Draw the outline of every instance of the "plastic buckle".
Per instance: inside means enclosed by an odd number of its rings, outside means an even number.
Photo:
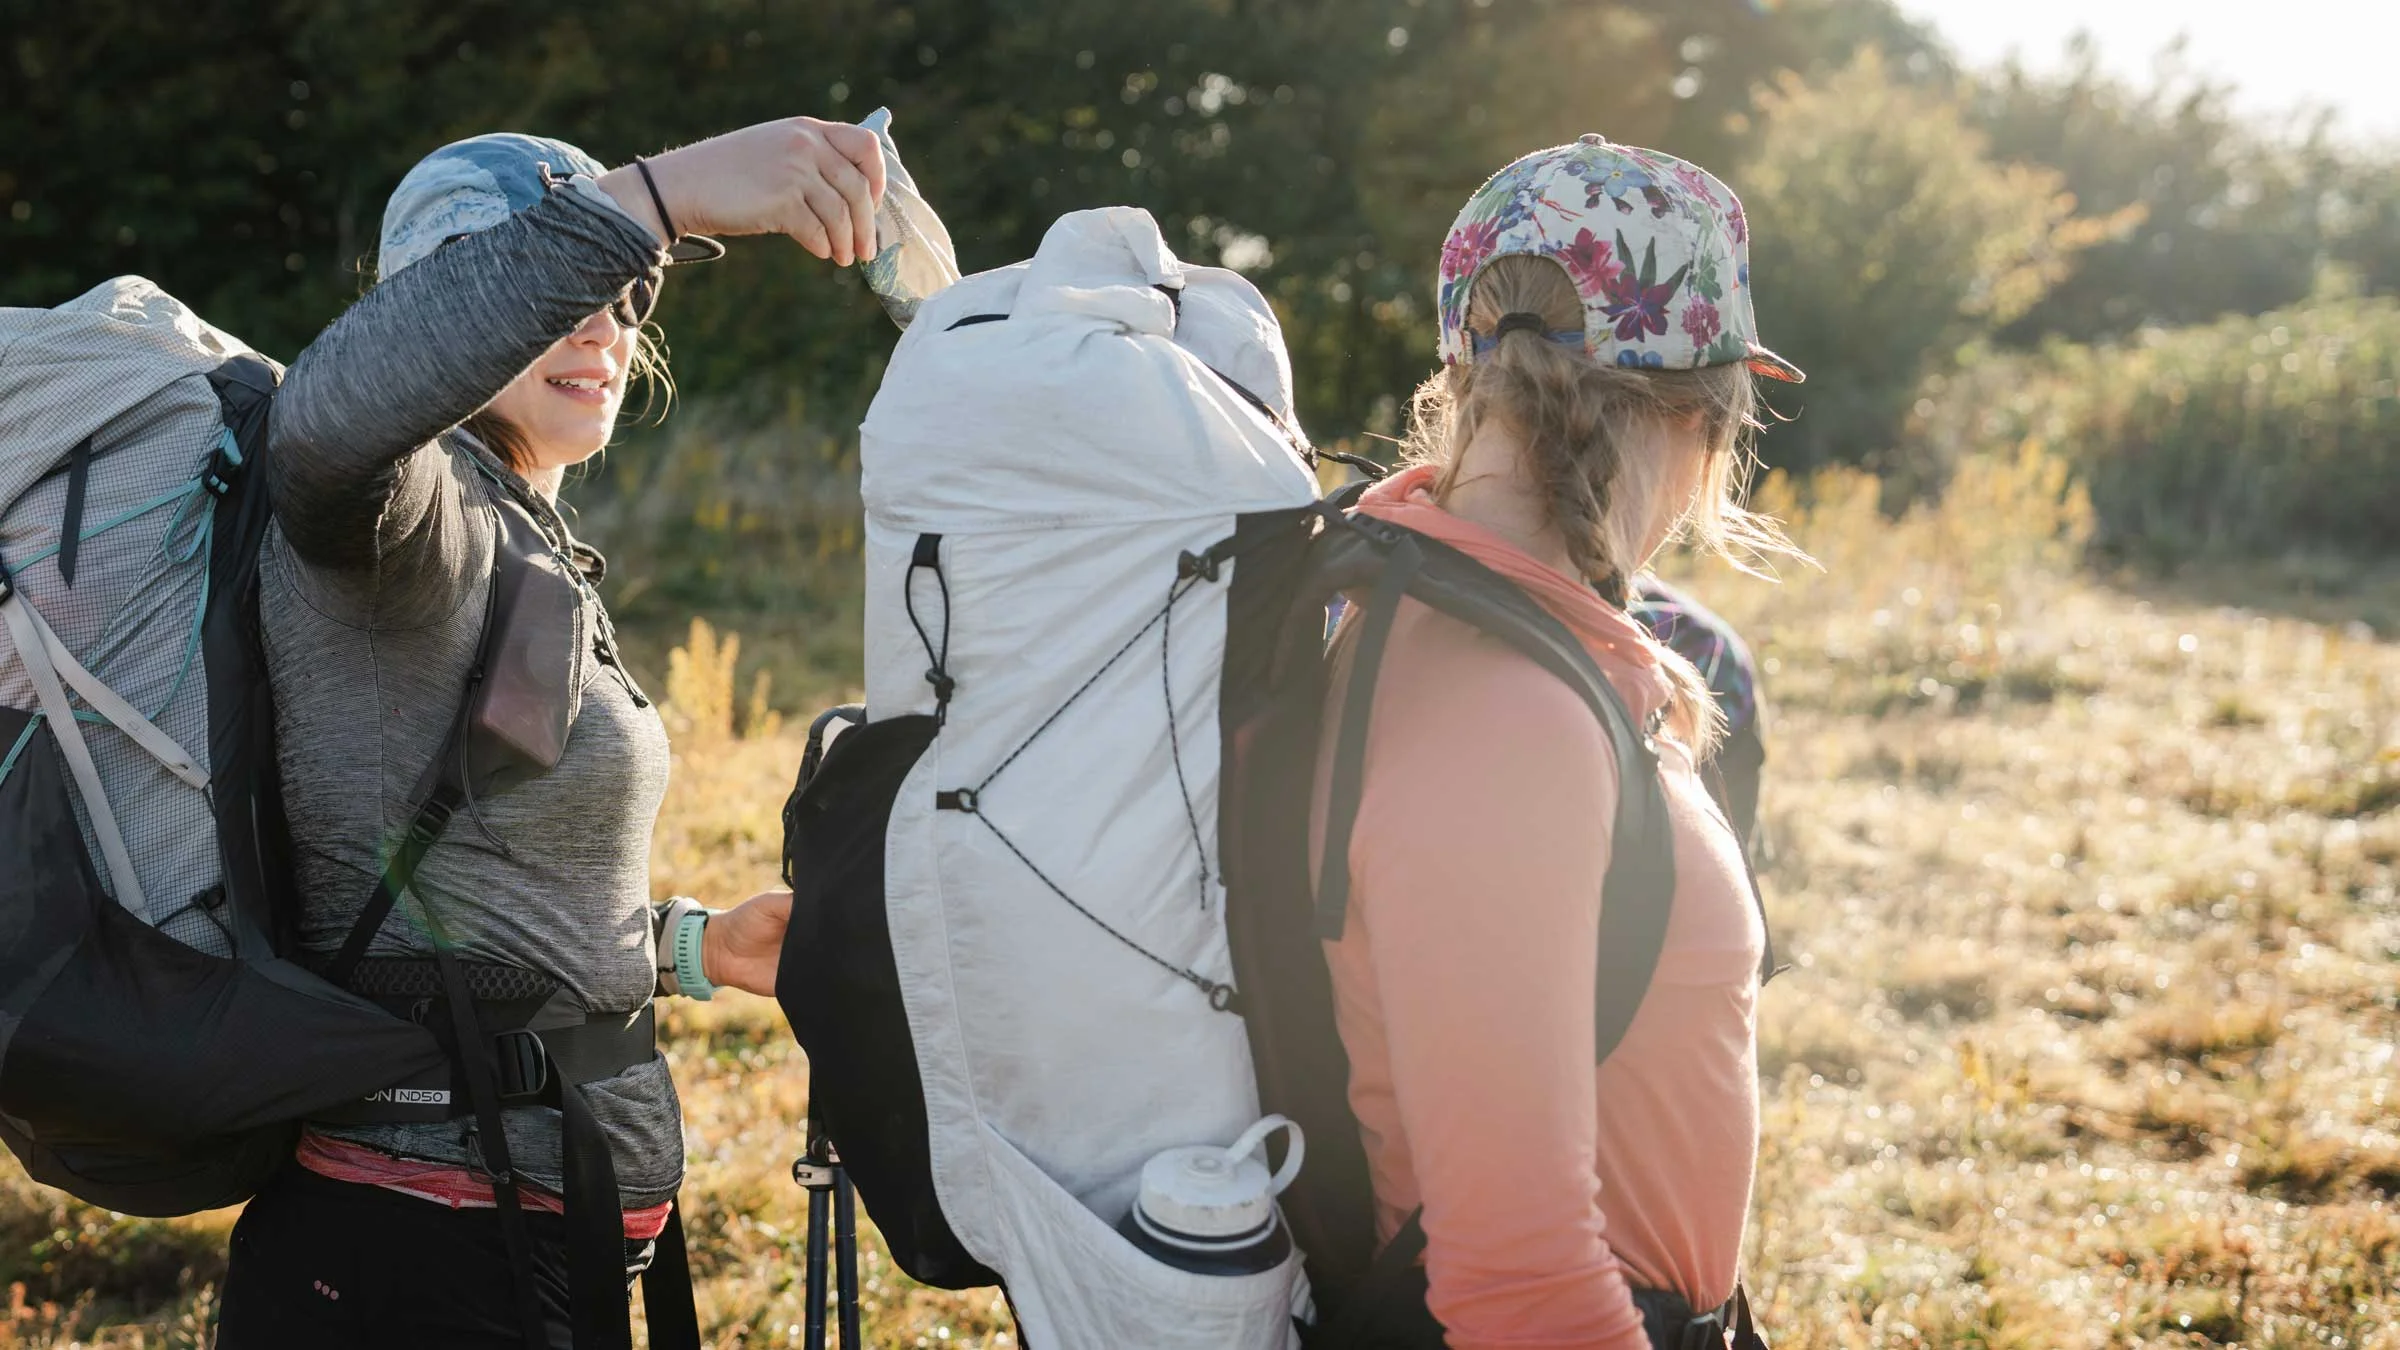
[[[529,1029],[518,1028],[495,1034],[492,1038],[497,1060],[497,1087],[502,1098],[537,1097],[545,1091],[550,1081],[550,1058],[538,1035]]]
[[[1683,1350],[1720,1350],[1725,1345],[1723,1321],[1717,1314],[1712,1313],[1693,1318],[1685,1324],[1679,1338]]]
[[[1212,552],[1197,553],[1186,551],[1178,555],[1177,574],[1179,579],[1199,578],[1211,582],[1218,581],[1220,573],[1220,559]]]
[[[835,1187],[839,1168],[838,1162],[828,1163],[817,1163],[805,1158],[795,1160],[792,1166],[792,1176],[795,1184],[812,1191],[830,1191]]]
[[[454,813],[453,807],[437,798],[426,800],[408,827],[409,840],[422,847],[429,847],[446,828]]]
[[[201,474],[202,486],[213,495],[221,498],[229,492],[240,476],[244,461],[238,443],[228,429],[221,432],[210,459]]]

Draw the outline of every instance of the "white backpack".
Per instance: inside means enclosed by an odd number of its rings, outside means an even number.
[[[1173,1146],[1231,1143],[1261,1116],[1244,1025],[1236,1014],[1219,863],[1220,698],[1248,562],[1232,555],[1247,521],[1272,521],[1280,538],[1319,495],[1304,445],[1291,428],[1289,362],[1266,300],[1236,273],[1180,263],[1144,211],[1118,207],[1062,217],[1031,261],[967,278],[927,300],[900,343],[861,432],[867,563],[867,724],[837,740],[816,788],[793,801],[794,931],[779,992],[811,1057],[812,1096],[896,1259],[917,1278],[950,1287],[1002,1283],[1033,1346],[1283,1350],[1307,1293],[1299,1253],[1256,1275],[1194,1274],[1151,1259],[1114,1229],[1135,1200],[1144,1161]]]

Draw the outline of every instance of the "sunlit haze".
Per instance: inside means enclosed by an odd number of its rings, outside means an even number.
[[[2242,0],[1967,0],[1898,0],[1904,13],[1932,22],[1970,65],[1994,64],[2014,52],[2036,69],[2054,68],[2062,61],[2067,41],[2079,29],[2092,33],[2107,69],[2138,79],[2148,77],[2158,53],[2180,33],[2189,38],[2185,58],[2195,72],[2236,86],[2238,106],[2250,113],[2277,114],[2311,103],[2336,110],[2339,129],[2355,136],[2400,140],[2400,83],[2391,72],[2393,45],[2400,37],[2400,6],[2385,0],[2282,0],[2268,7]]]

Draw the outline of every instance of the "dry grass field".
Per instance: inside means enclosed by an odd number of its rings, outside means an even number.
[[[2173,588],[2101,583],[2076,570],[2089,518],[2049,460],[1968,463],[1939,508],[1883,519],[1872,480],[1840,476],[1762,494],[1826,566],[1771,586],[1711,571],[1699,585],[1759,649],[1774,714],[1767,795],[1770,907],[1790,969],[1761,1004],[1765,1131],[1750,1246],[1750,1284],[1778,1347],[2201,1345],[2400,1349],[2400,641],[2400,585],[2326,568],[2241,575]],[[772,1004],[733,995],[664,1018],[690,1121],[689,1225],[696,1238],[702,1320],[717,1347],[792,1345],[801,1320],[802,1196],[788,1178],[806,1094],[805,1067]],[[203,1346],[229,1213],[167,1223],[115,1219],[35,1190],[11,1169],[0,1176],[0,1347]],[[655,852],[656,888],[728,903],[769,884],[798,737],[733,680],[734,656],[698,633],[667,681],[677,729],[677,773]],[[879,1347],[1000,1347],[1014,1342],[994,1296],[917,1289],[872,1251],[865,1263],[869,1339]]]

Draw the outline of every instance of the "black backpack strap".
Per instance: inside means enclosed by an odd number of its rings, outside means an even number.
[[[655,1240],[652,1259],[641,1275],[648,1332],[653,1350],[701,1350],[702,1344],[691,1281],[687,1247],[677,1204],[671,1206],[665,1225]]]
[[[1349,848],[1363,794],[1363,762],[1375,687],[1400,599],[1422,566],[1423,555],[1412,539],[1400,538],[1383,555],[1354,649],[1332,768],[1316,902],[1316,932],[1322,941],[1337,941],[1343,934],[1350,883]]]
[[[72,587],[76,572],[94,437],[87,435],[69,451],[68,474],[55,562],[58,576],[65,586]]]
[[[620,1202],[612,1154],[582,1087],[556,1082],[553,1102],[562,1115],[566,1255],[568,1259],[570,1317],[574,1346],[594,1350],[630,1350],[631,1338],[628,1307],[625,1300],[625,1251]]]
[[[570,1316],[576,1345],[591,1350],[631,1350],[620,1193],[607,1140],[579,1084],[566,1073],[552,1073],[542,1098],[562,1115]],[[451,1052],[462,1072],[511,1267],[514,1299],[526,1350],[545,1350],[549,1342],[536,1291],[531,1239],[502,1122],[501,1066],[454,945],[429,907],[424,910],[450,1016]],[[409,889],[423,860],[467,798],[469,739],[476,693],[486,677],[500,612],[505,525],[497,522],[485,617],[457,711],[441,747],[420,777],[411,822],[325,976],[345,988],[400,895]],[[670,1266],[644,1285],[661,1296],[645,1303],[652,1310],[653,1344],[663,1350],[698,1350],[699,1340],[679,1233],[662,1254]]]
[[[1421,1259],[1427,1246],[1422,1207],[1410,1213],[1400,1230],[1379,1251],[1342,1311],[1323,1327],[1303,1332],[1303,1350],[1443,1350],[1448,1345],[1444,1328],[1428,1307],[1428,1276]]]
[[[410,821],[343,944],[323,974],[332,983],[346,988],[372,941],[400,897],[411,886],[419,866],[466,798],[466,744],[475,692],[483,681],[493,644],[499,592],[501,553],[496,531],[493,567],[487,582],[488,593],[484,620],[469,668],[466,687],[442,744],[421,775],[416,790],[417,804]]]
[[[259,558],[272,510],[264,479],[272,405],[280,371],[265,358],[247,354],[229,359],[207,374],[232,445],[220,438],[207,467],[215,496],[209,565],[210,599],[202,626],[203,662],[207,680],[211,787],[229,925],[236,953],[247,962],[294,950],[298,909],[274,738],[274,710],[258,616]]]
[[[1576,692],[1600,721],[1619,767],[1619,790],[1600,926],[1595,994],[1596,1060],[1605,1060],[1621,1042],[1651,982],[1664,942],[1676,882],[1671,836],[1653,741],[1636,729],[1631,714],[1578,638],[1520,587],[1446,543],[1372,517],[1338,516],[1320,543],[1319,579],[1309,590],[1316,595],[1377,583],[1405,546],[1419,556],[1403,583],[1405,594],[1504,643],[1549,671]],[[1357,810],[1355,782],[1345,804],[1338,741],[1333,797],[1327,802],[1326,860],[1333,861],[1333,824]],[[1373,675],[1362,678],[1355,664],[1343,722],[1368,715],[1355,694],[1373,691]],[[1382,648],[1367,650],[1365,629],[1353,661],[1380,660]],[[1377,596],[1362,623],[1392,609]]]
[[[479,1146],[494,1193],[494,1199],[511,1268],[513,1300],[526,1350],[546,1350],[548,1339],[533,1277],[532,1245],[504,1129],[497,1083],[497,1059],[492,1041],[483,1033],[465,975],[447,935],[436,932],[436,953],[451,1014],[452,1054],[465,1072]]]

